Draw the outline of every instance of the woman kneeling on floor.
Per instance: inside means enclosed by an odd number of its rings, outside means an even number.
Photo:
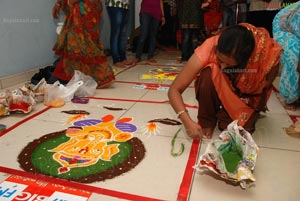
[[[211,138],[213,131],[217,124],[220,130],[226,129],[228,124],[234,120],[238,120],[238,124],[250,132],[254,132],[255,128],[255,124],[259,116],[259,111],[266,111],[266,104],[271,92],[272,83],[277,75],[279,70],[279,60],[282,49],[276,41],[271,38],[267,30],[263,28],[258,28],[246,23],[242,23],[225,28],[219,35],[208,38],[202,45],[198,47],[181,72],[174,81],[171,86],[168,93],[171,105],[176,112],[183,123],[187,133],[191,137],[196,139],[205,138]],[[195,78],[195,91],[199,106],[198,115],[198,122],[193,121],[184,105],[182,94]]]

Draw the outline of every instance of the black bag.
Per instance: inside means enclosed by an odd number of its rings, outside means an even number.
[[[51,78],[54,71],[55,67],[51,65],[52,66],[47,66],[44,68],[39,69],[39,72],[33,75],[33,77],[31,79],[31,83],[35,85],[39,83],[44,77],[46,81],[50,79]]]
[[[54,65],[47,66],[38,70],[40,71],[32,76],[34,77],[31,78],[31,83],[35,85],[39,83],[43,78],[46,80],[47,84],[52,84],[57,81],[58,81],[62,84],[64,84],[64,85],[68,83],[68,81],[63,80],[56,78],[53,74],[56,67],[60,59],[59,58],[52,64]]]

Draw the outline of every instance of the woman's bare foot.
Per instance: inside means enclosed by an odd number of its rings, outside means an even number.
[[[203,134],[202,139],[212,139],[212,135],[213,135],[214,128],[202,128]]]
[[[299,109],[300,104],[299,100],[296,101],[290,104],[285,103],[284,106],[285,109],[287,110],[296,111],[297,109],[298,107]]]
[[[114,63],[113,66],[121,68],[127,67],[122,63],[124,62],[116,62],[118,63]]]

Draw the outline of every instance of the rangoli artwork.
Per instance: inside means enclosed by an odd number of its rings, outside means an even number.
[[[180,72],[180,68],[174,67],[166,67],[162,68],[158,68],[150,70],[148,74],[142,74],[141,79],[152,79],[156,80],[160,82],[163,82],[167,80],[173,81],[179,73]]]
[[[136,166],[144,157],[146,151],[142,141],[132,135],[138,128],[131,123],[132,118],[123,118],[113,122],[114,116],[108,115],[99,119],[89,119],[73,118],[72,126],[64,130],[45,135],[29,143],[21,152],[18,157],[18,161],[21,167],[26,171],[48,175],[55,177],[83,183],[89,183],[97,181],[101,181],[112,178],[128,171]]]
[[[145,134],[149,136],[156,135],[160,132],[160,126],[157,124],[159,123],[172,126],[181,125],[182,123],[176,120],[167,118],[160,118],[162,119],[157,119],[149,120],[146,125],[142,128],[142,134]],[[184,151],[185,147],[183,143],[180,144],[180,148],[179,151],[175,152],[175,144],[178,133],[182,130],[181,129],[180,127],[175,134],[171,142],[171,152],[170,152],[173,157],[176,157],[182,155]]]
[[[167,86],[162,86],[158,84],[136,84],[132,87],[135,89],[139,89],[150,90],[167,91],[169,90],[169,87]]]
[[[157,119],[149,120],[146,124],[146,125],[142,127],[141,132],[142,130],[142,134],[148,135],[149,137],[153,135],[157,135],[160,131],[160,126],[157,124],[159,123],[167,125],[175,126],[176,125],[181,125],[181,121],[180,123],[179,121],[167,118],[163,118],[161,119]]]
[[[140,79],[145,80],[150,80],[154,83],[148,83],[136,84],[132,87],[135,89],[157,90],[162,91],[167,91],[169,90],[169,86],[165,85],[166,82],[175,80],[176,76],[179,74],[180,70],[180,68],[174,67],[166,67],[162,68],[158,68],[150,70],[149,72],[141,75]]]

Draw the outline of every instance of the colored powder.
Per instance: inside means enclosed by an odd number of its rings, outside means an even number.
[[[242,159],[242,157],[238,152],[228,151],[229,152],[224,152],[222,155],[225,165],[226,168],[228,172],[232,173],[236,170],[238,165]]]

